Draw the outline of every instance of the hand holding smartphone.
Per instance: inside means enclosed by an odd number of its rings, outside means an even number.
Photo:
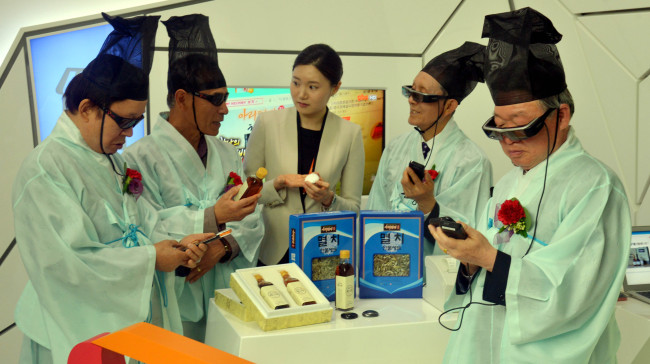
[[[425,166],[419,163],[414,161],[410,161],[408,166],[413,170],[420,180],[421,182],[424,178],[425,168]],[[411,182],[411,183],[415,183],[412,179],[409,174],[409,178]]]
[[[468,237],[461,224],[457,223],[451,217],[443,217],[433,218],[428,222],[432,225],[436,227],[440,227],[446,235],[453,238],[458,239],[464,240]]]
[[[198,246],[198,245],[202,244],[208,244],[214,241],[224,238],[232,233],[232,229],[227,229],[218,233],[212,237],[199,242],[194,243]],[[175,275],[180,277],[184,277],[188,276],[191,271],[191,268],[184,266],[178,266],[175,271]],[[185,250],[184,248],[181,249]]]

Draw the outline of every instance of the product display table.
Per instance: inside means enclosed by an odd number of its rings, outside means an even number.
[[[438,323],[439,311],[422,299],[356,299],[354,308],[351,312],[358,313],[358,318],[351,320],[342,319],[340,311],[334,311],[332,321],[325,323],[265,332],[254,322],[244,322],[218,307],[212,298],[209,309],[205,343],[211,346],[259,364],[272,363],[357,363],[365,362],[384,363],[412,363],[416,362],[441,363],[450,333]],[[445,316],[444,324],[452,328],[455,323],[456,314]],[[379,317],[363,317],[362,313],[367,310],[373,310],[379,313]]]
[[[415,362],[441,363],[450,333],[437,322],[440,311],[421,299],[356,299],[354,311],[360,316],[353,320],[341,319],[341,311],[334,311],[332,322],[265,332],[254,322],[244,322],[216,306],[211,299],[206,335],[206,344],[256,363],[359,363],[363,362],[384,363],[396,362],[400,363]],[[621,343],[617,356],[619,364],[638,364],[647,363],[650,356],[650,305],[629,297],[628,301],[617,302],[616,316],[621,334]],[[442,323],[452,328],[456,320],[456,315],[448,315]],[[380,314],[377,318],[362,317],[364,310],[375,310]]]

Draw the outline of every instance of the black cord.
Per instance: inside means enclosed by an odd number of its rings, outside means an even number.
[[[464,316],[465,310],[469,308],[473,304],[477,304],[487,306],[495,306],[498,304],[488,304],[480,302],[472,302],[472,286],[473,280],[473,276],[470,280],[469,289],[470,301],[467,305],[453,308],[445,311],[438,317],[439,324],[446,329],[450,331],[456,331],[460,330]],[[538,217],[541,204],[545,191],[548,169],[550,155],[555,148],[557,140],[559,125],[559,114],[560,110],[558,107],[556,118],[556,126],[554,136],[553,146],[550,149],[550,134],[545,123],[544,125],[547,135],[547,154],[542,192],[538,204],[537,210],[535,216]],[[457,310],[461,310],[460,315],[460,321],[457,328],[453,329],[446,326],[442,323],[442,317],[447,314]],[[536,236],[536,231],[539,224],[539,219],[535,224],[534,232],[526,252],[522,257],[522,259],[529,253],[531,249]],[[559,103],[559,96],[558,101]]]
[[[473,301],[472,292],[473,276],[471,276],[469,284],[469,290],[470,302],[464,306],[456,307],[445,311],[440,314],[438,320],[439,324],[444,328],[450,331],[458,331],[462,327],[462,323],[464,316],[465,310],[469,308],[473,304],[481,305],[486,306],[494,306],[499,305],[494,303],[488,304],[489,303],[477,302]],[[456,329],[448,327],[442,323],[442,317],[456,310],[460,310],[460,320]],[[460,266],[459,269],[463,269]]]
[[[446,102],[447,101],[444,101],[442,107],[443,105],[442,111],[438,116],[436,120],[428,127],[424,130],[423,130],[418,127],[414,127],[415,130],[422,135],[424,135],[424,133],[433,127],[436,126],[436,130],[435,130],[437,133],[437,125],[439,121],[440,118],[444,112],[444,106]],[[439,110],[441,109],[439,106]],[[434,136],[435,138],[435,133]]]
[[[199,139],[200,140],[205,135],[201,130],[198,124],[197,118],[196,117],[195,104],[194,99],[195,101],[195,96],[193,92],[192,94],[193,97],[192,100],[193,114],[195,125],[200,134]]]
[[[0,336],[4,334],[16,326],[15,322],[11,324],[5,328],[0,331]]]
[[[107,158],[111,164],[113,170],[116,174],[120,176],[124,176],[123,174],[118,171],[117,170],[110,155],[105,152],[103,145],[103,135],[105,120],[106,113],[107,112],[103,111],[101,126],[100,131],[100,141],[99,139],[100,148],[102,152]]]
[[[553,147],[549,149],[550,143],[550,134],[545,124],[544,123],[547,135],[547,155],[545,169],[544,179],[543,183],[543,187],[535,216],[536,218],[539,217],[539,212],[545,191],[548,169],[550,155],[554,149],[556,145],[559,126],[559,114],[560,110],[558,107],[556,121],[556,126],[555,130],[554,135]],[[530,251],[534,242],[536,235],[536,231],[539,224],[539,218],[535,224],[534,232],[530,242],[527,250],[522,258],[526,256]]]

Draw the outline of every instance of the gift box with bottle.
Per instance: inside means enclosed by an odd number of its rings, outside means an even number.
[[[256,321],[262,330],[266,331],[326,322],[331,321],[333,309],[327,299],[295,263],[251,268],[239,269],[231,274],[230,283],[230,289],[220,289],[215,291],[215,302],[218,306],[245,321]]]
[[[335,301],[335,273],[336,267],[339,263],[340,250],[349,250],[352,254],[350,258],[353,263],[354,258],[356,235],[356,213],[351,211],[334,211],[330,212],[299,214],[291,215],[289,221],[289,261],[296,263],[330,301]]]
[[[423,276],[423,247],[422,243],[424,214],[420,211],[402,212],[372,211],[361,211],[359,218],[359,228],[360,232],[359,243],[359,298],[422,298]]]

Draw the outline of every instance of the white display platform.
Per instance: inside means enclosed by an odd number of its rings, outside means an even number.
[[[216,306],[212,298],[209,309],[205,343],[219,349],[259,364],[288,363],[359,363],[363,362],[382,363],[441,363],[451,333],[438,324],[439,311],[422,299],[357,299],[355,309],[351,310],[360,316],[355,320],[343,320],[340,311],[335,311],[331,322],[281,330],[264,332],[255,322],[244,322]],[[617,302],[616,317],[621,333],[621,343],[617,356],[619,364],[646,364],[650,355],[650,305],[629,297],[627,301]],[[380,317],[366,318],[360,314],[366,310],[376,310]],[[456,315],[448,315],[443,323],[451,328],[455,324]]]
[[[364,362],[381,363],[441,363],[450,333],[438,323],[439,311],[422,299],[357,299],[353,311],[360,316],[352,320],[341,319],[341,311],[334,311],[332,322],[265,332],[254,322],[244,322],[218,307],[212,298],[209,309],[205,343],[219,349],[259,364],[286,363],[360,363]],[[380,313],[378,317],[371,318],[361,316],[364,310],[374,310]],[[456,320],[456,314],[445,316],[445,325],[453,327]]]
[[[617,357],[619,364],[647,364],[650,360],[650,304],[629,297],[627,301],[621,301],[617,303],[616,312],[616,317],[621,335],[621,343],[617,353]]]

